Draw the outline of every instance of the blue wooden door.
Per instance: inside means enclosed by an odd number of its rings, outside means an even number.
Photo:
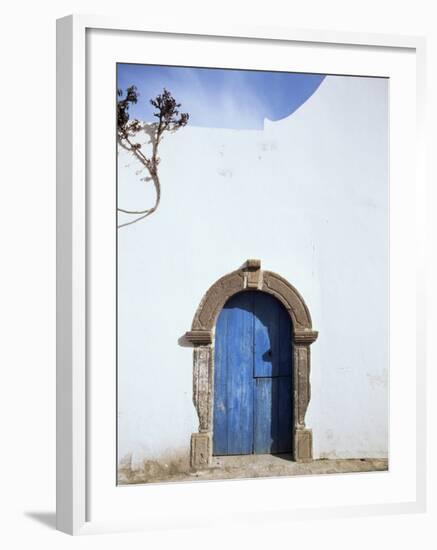
[[[277,453],[290,452],[292,437],[292,330],[290,318],[281,303],[270,295],[257,291],[247,291],[235,295],[226,303],[219,316],[216,327],[215,346],[213,431],[213,454],[218,455]]]

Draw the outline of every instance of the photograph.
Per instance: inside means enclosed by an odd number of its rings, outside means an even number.
[[[437,349],[432,337],[437,330],[437,251],[432,239],[437,232],[437,177],[431,177],[437,139],[437,48],[436,3],[362,2],[240,2],[224,0],[200,10],[198,0],[128,3],[97,0],[58,2],[7,2],[2,12],[4,122],[2,282],[3,494],[1,546],[6,550],[118,550],[124,545],[133,550],[265,550],[290,544],[312,549],[357,550],[436,548],[437,502],[432,476],[437,447],[436,415]]]
[[[375,472],[389,470],[389,77],[254,70],[243,67],[202,67],[140,64],[127,62],[116,63],[116,133],[114,140],[117,181],[114,232],[116,241],[117,359],[117,485],[123,485]]]

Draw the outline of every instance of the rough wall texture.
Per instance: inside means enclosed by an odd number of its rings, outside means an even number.
[[[119,230],[119,457],[135,468],[145,461],[171,455],[189,457],[191,433],[198,431],[199,421],[193,402],[192,350],[182,336],[190,328],[194,313],[207,289],[221,276],[239,267],[245,258],[262,258],[263,268],[280,274],[293,284],[304,297],[320,337],[311,350],[311,397],[305,419],[312,432],[314,457],[383,457],[387,455],[388,297],[388,249],[387,82],[383,80],[328,76],[314,95],[289,118],[276,122],[266,121],[264,131],[236,131],[188,127],[164,139],[161,152],[162,201],[159,210],[146,221]],[[126,208],[153,203],[152,190],[145,192],[135,161],[121,153],[119,159],[119,202]],[[309,445],[308,439],[301,438],[302,449]]]

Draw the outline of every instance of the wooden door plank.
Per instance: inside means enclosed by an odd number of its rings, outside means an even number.
[[[216,328],[214,391],[214,416],[213,451],[215,455],[244,454],[249,454],[253,452],[253,298],[250,292],[238,294],[231,298],[220,313]]]
[[[291,377],[268,377],[254,379],[255,383],[254,390],[254,454],[285,453],[291,452],[292,438],[291,381]]]
[[[279,351],[278,312],[277,301],[269,295],[264,293],[256,293],[254,299],[254,377],[267,377],[277,375],[277,363],[279,356]]]
[[[278,326],[278,355],[276,372],[278,376],[292,376],[292,363],[293,359],[292,348],[292,324],[288,313],[282,305],[278,301],[278,314],[277,318]]]
[[[272,386],[275,380],[269,377],[263,378],[254,378],[254,454],[266,454],[272,452],[272,444],[273,440],[272,427],[272,421],[274,421],[273,406],[273,395]]]
[[[277,394],[277,414],[278,418],[277,423],[278,429],[277,444],[274,452],[281,453],[287,453],[292,451],[292,428],[293,430],[292,417],[293,413],[292,408],[292,380],[290,376],[285,377],[278,377],[276,380],[278,385]]]
[[[291,338],[292,327],[288,313],[279,301],[269,295],[262,293],[256,293],[254,301],[254,376],[255,380],[254,395],[254,453],[275,453],[291,451],[292,431],[291,382],[292,367]]]
[[[288,313],[279,301],[267,294],[259,292],[255,294],[254,303],[254,377],[281,376],[289,376],[291,373],[291,360],[292,328],[290,319]]]
[[[231,301],[232,321],[228,326],[227,345],[229,346],[228,357],[227,393],[228,397],[228,454],[250,454],[253,450],[253,326],[253,298],[251,293],[240,293]]]
[[[213,453],[217,455],[227,455],[227,449],[228,433],[227,426],[227,410],[228,406],[227,383],[227,360],[228,348],[226,344],[227,340],[227,333],[230,311],[224,308],[218,318],[216,326],[215,354],[214,365],[214,390],[213,413]]]

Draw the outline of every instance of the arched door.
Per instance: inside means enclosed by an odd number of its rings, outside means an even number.
[[[292,452],[292,329],[290,317],[280,302],[269,294],[259,291],[246,291],[232,296],[224,306],[217,320],[215,340],[213,424],[213,455],[281,453]]]

